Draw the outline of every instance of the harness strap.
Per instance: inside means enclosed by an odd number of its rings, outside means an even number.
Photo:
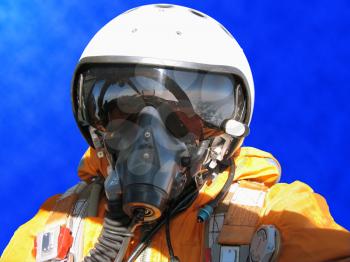
[[[231,186],[229,192],[219,204],[209,222],[206,223],[205,232],[205,240],[206,246],[204,260],[205,262],[218,261],[247,261],[249,254],[250,244],[253,236],[256,231],[261,213],[266,193],[268,189],[265,185],[258,183],[246,181],[239,181]]]
[[[70,262],[77,261],[81,261],[83,254],[83,218],[87,216],[96,216],[98,207],[99,198],[102,186],[98,177],[93,183],[89,184],[83,181],[80,182],[65,192],[57,201],[55,206],[46,222],[44,231],[38,234],[35,240],[34,254],[35,253],[37,262],[60,261],[65,261]]]
[[[256,230],[259,220],[264,202],[265,196],[268,189],[264,184],[245,181],[240,181],[234,190],[227,212],[225,214],[225,218],[224,223],[219,235],[218,242],[223,245],[244,245],[249,244]]]

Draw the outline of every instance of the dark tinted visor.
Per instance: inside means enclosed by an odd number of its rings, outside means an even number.
[[[208,72],[146,66],[130,65],[95,65],[82,71],[78,83],[78,112],[80,109],[80,116],[91,125],[102,131],[108,131],[110,125],[116,128],[112,123],[121,123],[125,120],[133,120],[145,106],[153,106],[161,113],[167,126],[174,125],[169,129],[184,127],[183,130],[171,131],[180,134],[190,131],[202,138],[206,128],[212,135],[214,130],[219,130],[224,120],[233,118],[239,121],[244,122],[246,107],[246,101],[245,92],[241,79],[233,75]],[[182,124],[175,124],[176,121]]]

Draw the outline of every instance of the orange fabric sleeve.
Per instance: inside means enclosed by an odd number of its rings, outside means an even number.
[[[79,164],[78,171],[78,175],[80,179],[85,181],[90,182],[91,178],[94,177],[99,174],[99,175],[103,175],[105,178],[107,175],[107,167],[108,163],[106,159],[107,158],[101,158],[103,159],[98,158],[95,150],[91,147],[89,147],[83,156]]]
[[[235,163],[236,167],[236,172],[235,176],[234,181],[247,180],[262,183],[269,187],[279,182],[281,174],[281,168],[279,163],[271,154],[261,150],[251,147],[242,147],[235,153],[234,158]]]
[[[51,211],[56,203],[56,201],[60,195],[56,195],[46,200],[46,201],[41,207],[37,214],[30,220],[21,226],[16,230],[9,243],[5,249],[0,259],[0,262],[14,262],[16,261],[35,262],[35,258],[32,252],[34,247],[34,240],[38,233],[42,232],[44,230],[45,224],[49,216]]]
[[[265,199],[264,214],[260,224],[273,224],[278,228],[281,234],[282,241],[281,252],[278,261],[286,262],[293,261],[313,262],[318,261],[336,261],[350,256],[350,232],[337,224],[333,219],[329,211],[328,205],[322,196],[313,192],[309,186],[299,181],[288,184],[277,184],[272,186]]]

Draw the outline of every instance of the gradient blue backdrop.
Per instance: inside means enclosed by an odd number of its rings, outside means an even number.
[[[256,103],[250,135],[245,144],[272,152],[281,162],[283,173],[282,182],[301,180],[307,183],[327,199],[332,213],[337,222],[350,229],[349,199],[350,166],[349,161],[350,103],[349,99],[350,65],[350,2],[346,0],[282,1],[211,0],[201,1],[181,1],[169,0],[168,2],[189,6],[207,13],[223,23],[233,34],[244,49],[252,68],[256,86]],[[70,104],[70,80],[80,55],[90,38],[106,23],[118,14],[130,8],[156,1],[68,0],[35,0],[27,1],[1,0],[0,5],[0,159],[0,198],[1,202],[0,231],[0,254],[17,227],[32,217],[45,199],[53,194],[62,192],[78,180],[76,173],[78,163],[87,146],[75,125]]]

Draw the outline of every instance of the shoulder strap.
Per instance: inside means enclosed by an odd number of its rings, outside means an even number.
[[[38,234],[36,238],[36,244],[35,249],[36,257],[36,261],[62,261],[80,261],[82,257],[83,243],[83,218],[87,216],[96,216],[98,208],[99,198],[102,187],[101,181],[97,178],[92,183],[88,184],[86,182],[82,181],[65,192],[57,201],[49,217],[46,222],[44,231]]]
[[[206,262],[213,261],[219,261],[225,259],[225,254],[231,254],[235,260],[232,261],[246,261],[249,254],[249,247],[252,237],[256,230],[260,216],[266,193],[268,189],[265,185],[259,183],[246,181],[240,181],[233,184],[224,199],[219,204],[209,222],[206,223],[206,230],[205,235],[206,249],[205,258]]]
[[[223,245],[244,245],[250,243],[253,235],[255,232],[259,222],[266,193],[268,189],[264,184],[246,181],[240,181],[234,191],[231,199],[229,203],[227,212],[225,212],[225,218],[223,226],[218,239],[218,242]]]

